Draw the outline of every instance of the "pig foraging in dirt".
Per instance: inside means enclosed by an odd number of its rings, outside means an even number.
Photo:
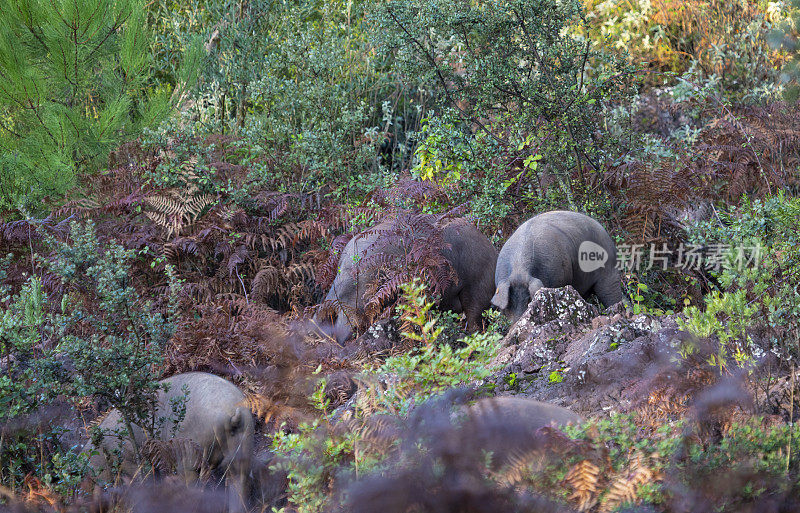
[[[580,213],[568,211],[552,211],[537,215],[524,223],[512,234],[499,253],[495,274],[496,290],[491,302],[514,322],[520,318],[527,308],[535,292],[542,287],[555,288],[571,285],[585,298],[594,293],[606,307],[624,300],[616,264],[617,256],[615,244],[601,224],[592,218]]]
[[[169,384],[168,391],[160,390],[155,415],[155,436],[158,440],[183,439],[196,443],[201,452],[202,463],[211,470],[218,469],[225,473],[230,495],[229,508],[233,511],[245,510],[244,501],[248,493],[248,482],[254,443],[254,421],[243,393],[232,383],[218,376],[201,372],[191,372],[173,376],[159,382]],[[116,460],[115,450],[122,449],[121,473],[130,477],[136,475],[136,451],[128,435],[122,439],[119,435],[124,428],[124,422],[118,410],[112,410],[98,426],[104,434],[98,453],[93,455],[90,460],[91,466],[99,471],[102,479],[110,482],[113,478],[110,468]],[[177,456],[176,468],[190,482],[197,480],[199,473],[198,463],[190,453]],[[141,453],[147,441],[147,435],[139,426],[132,426],[136,445]],[[183,418],[177,417],[173,409],[184,410]],[[84,452],[92,452],[93,448],[90,443]]]
[[[442,238],[449,247],[442,249],[442,254],[453,267],[457,280],[443,292],[438,308],[466,314],[467,330],[471,332],[477,330],[481,324],[482,313],[489,307],[494,287],[494,271],[497,258],[497,251],[485,235],[463,218],[449,221],[442,229]],[[384,221],[379,224],[357,235],[347,243],[339,259],[339,271],[324,301],[337,304],[332,329],[338,342],[342,343],[351,337],[358,315],[362,313],[369,298],[364,297],[367,288],[377,277],[377,270],[363,270],[357,263],[379,251],[389,254],[401,254],[401,245],[390,238],[378,243],[391,229],[392,221]],[[324,330],[328,323],[319,314],[314,317],[314,322]]]

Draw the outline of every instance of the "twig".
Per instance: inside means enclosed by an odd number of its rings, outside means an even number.
[[[237,270],[236,274],[239,281],[242,287],[244,294],[246,302],[246,304],[249,304],[249,300],[246,288],[244,283],[241,277],[241,275]]]

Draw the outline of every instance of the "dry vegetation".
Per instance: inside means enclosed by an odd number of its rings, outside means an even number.
[[[101,249],[117,243],[134,254],[124,280],[141,298],[135,311],[158,321],[170,317],[172,285],[178,284],[176,324],[153,371],[157,377],[201,370],[224,376],[242,388],[259,425],[251,511],[387,513],[430,512],[777,512],[800,511],[798,480],[800,473],[796,364],[800,307],[783,293],[800,283],[796,254],[800,210],[789,211],[790,218],[748,219],[753,233],[774,245],[767,276],[742,275],[728,281],[706,269],[627,274],[624,281],[637,313],[609,311],[582,326],[563,327],[550,341],[573,342],[639,316],[662,323],[695,317],[712,325],[705,337],[641,335],[665,350],[629,375],[611,365],[641,361],[640,346],[615,341],[598,367],[621,379],[601,407],[579,412],[591,420],[581,427],[529,429],[521,420],[500,423],[456,422],[452,408],[505,389],[524,394],[524,379],[536,379],[553,390],[569,370],[561,360],[549,377],[493,369],[482,336],[463,339],[461,321],[436,312],[403,287],[420,278],[436,294],[454,278],[442,250],[441,221],[467,214],[480,219],[480,229],[499,245],[518,224],[538,211],[567,206],[556,179],[573,186],[571,201],[600,218],[619,243],[675,245],[689,241],[696,220],[723,230],[735,227],[754,200],[796,202],[800,187],[800,104],[768,97],[757,102],[725,98],[716,90],[680,100],[658,92],[664,76],[640,71],[633,75],[645,91],[629,108],[628,131],[615,156],[576,166],[560,177],[551,167],[529,165],[538,148],[528,141],[518,146],[500,138],[472,151],[474,172],[453,179],[445,157],[430,180],[411,177],[412,160],[398,152],[376,156],[394,185],[378,185],[366,194],[341,195],[338,173],[325,187],[306,187],[310,171],[293,152],[300,138],[265,149],[241,133],[182,134],[180,143],[126,142],[110,154],[108,169],[80,176],[80,185],[63,198],[46,198],[40,215],[8,210],[0,223],[0,255],[7,255],[0,311],[5,316],[34,277],[41,286],[39,302],[23,313],[62,320],[78,305],[98,318],[71,319],[63,330],[37,323],[29,354],[41,355],[71,337],[89,341],[95,349],[112,347],[106,323],[125,333],[136,332],[137,318],[109,316],[87,283],[65,281],[51,266],[59,257],[52,241],[73,245],[71,222],[93,222]],[[0,510],[27,512],[222,512],[226,499],[220,476],[203,471],[200,486],[186,487],[175,474],[178,455],[192,454],[201,469],[200,447],[186,440],[147,444],[144,451],[153,471],[141,482],[87,492],[71,475],[36,474],[86,438],[88,429],[109,406],[109,400],[90,394],[74,402],[59,399],[18,416],[1,409],[19,399],[10,392],[0,402]],[[663,3],[633,28],[668,27],[660,42],[629,57],[648,60],[650,71],[686,71],[694,61],[703,80],[716,72],[723,86],[740,72],[728,53],[715,57],[728,40],[720,25],[741,25],[738,16],[764,24],[769,20],[754,2],[729,7],[715,2]],[[358,264],[381,277],[369,286],[367,309],[357,323],[359,337],[342,345],[316,331],[308,319],[339,305],[321,301],[338,272],[340,254],[350,238],[384,219],[389,221],[377,247],[404,244],[402,254],[374,254]],[[356,134],[343,162],[368,145],[398,147],[399,134],[386,127],[378,135]],[[767,81],[787,56],[768,53],[760,40],[746,62],[770,67],[758,80]],[[29,365],[12,350],[10,335],[0,333],[0,371]],[[709,318],[682,308],[720,303],[740,293]],[[493,217],[474,207],[500,185],[488,207],[507,209]],[[500,466],[481,449],[490,442],[510,457]],[[689,135],[679,137],[668,120],[688,118]],[[495,317],[488,320],[488,337],[507,328]],[[6,476],[5,452],[23,462]],[[590,135],[598,154],[608,150],[599,133]],[[729,352],[726,335],[751,351]],[[176,146],[207,149],[187,158]],[[398,85],[390,97],[397,105],[407,92]],[[0,383],[0,392],[12,389],[16,375]],[[364,167],[343,168],[359,181]],[[406,164],[392,176],[391,158]],[[85,255],[84,274],[98,255]],[[245,125],[245,114],[233,114],[237,127]],[[408,333],[425,332],[423,344]],[[658,150],[642,147],[656,139]]]

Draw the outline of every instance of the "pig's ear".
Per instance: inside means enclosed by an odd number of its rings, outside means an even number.
[[[535,293],[540,289],[544,287],[543,282],[536,278],[531,278],[528,283],[528,289],[530,297],[530,300],[533,300]]]
[[[499,283],[496,290],[495,295],[492,297],[491,302],[495,307],[501,310],[505,310],[508,306],[509,296],[509,281],[504,281]]]
[[[241,408],[237,407],[235,412],[230,419],[229,426],[231,433],[234,433],[241,430],[244,421],[243,418],[244,415]]]

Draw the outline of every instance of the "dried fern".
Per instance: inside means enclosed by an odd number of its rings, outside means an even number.
[[[637,455],[633,460],[629,469],[625,470],[619,475],[612,479],[608,491],[603,498],[599,512],[608,513],[615,510],[623,504],[637,502],[637,493],[641,486],[658,480],[659,476],[652,470],[644,465],[644,460],[641,455]]]
[[[149,195],[145,198],[145,202],[149,209],[145,211],[145,216],[165,230],[167,239],[181,234],[182,230],[195,222],[206,208],[216,203],[217,199],[214,195],[202,194],[196,184],[199,178],[195,171],[198,159],[192,158],[181,166],[181,171],[176,178],[186,186],[167,189],[158,194]]]
[[[492,474],[499,482],[503,482],[512,485],[519,483],[529,474],[532,468],[535,470],[540,468],[541,464],[546,460],[546,453],[541,447],[537,447],[527,450],[515,450],[508,456],[506,465],[498,472]]]
[[[249,393],[247,396],[247,405],[255,416],[262,422],[267,425],[271,425],[277,428],[285,424],[291,426],[296,426],[303,422],[310,420],[310,416],[302,410],[276,401],[263,394],[257,393]]]
[[[156,470],[163,473],[187,472],[197,472],[203,481],[207,478],[210,471],[208,463],[204,458],[202,449],[196,441],[185,438],[174,438],[166,440],[152,439],[147,440],[143,448],[144,455]]]
[[[570,469],[565,477],[564,482],[570,486],[573,490],[569,498],[576,506],[579,511],[584,512],[590,510],[597,502],[599,494],[601,490],[601,481],[602,475],[601,470],[596,464],[589,460],[582,460]]]

